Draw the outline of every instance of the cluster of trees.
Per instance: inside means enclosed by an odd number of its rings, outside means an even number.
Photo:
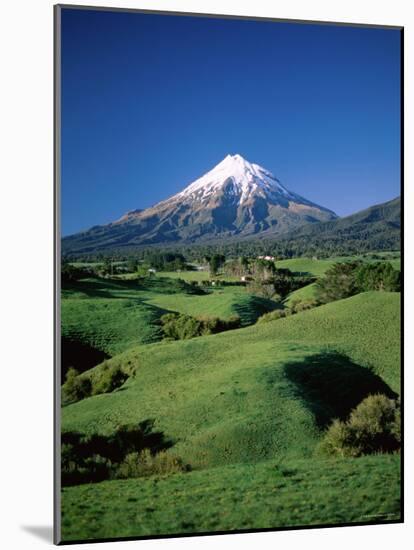
[[[62,283],[67,283],[79,280],[79,279],[91,276],[92,272],[90,269],[82,268],[73,265],[67,261],[64,260],[61,265],[61,277]]]
[[[306,276],[296,276],[288,269],[279,269],[275,268],[272,276],[266,279],[255,279],[247,284],[247,290],[256,295],[275,300],[284,299],[288,294],[305,286],[315,281],[315,278]]]
[[[214,334],[221,332],[238,328],[241,326],[241,319],[237,315],[224,320],[217,317],[210,317],[196,318],[185,314],[175,313],[169,313],[161,316],[161,322],[163,331],[166,338],[177,340],[187,339],[199,336]]]
[[[316,284],[316,298],[321,303],[325,303],[349,297],[358,293],[372,290],[396,292],[400,292],[401,282],[401,275],[400,271],[395,270],[389,262],[361,263],[363,262],[346,262],[333,265]]]
[[[234,236],[230,239],[207,244],[187,244],[155,245],[144,248],[131,247],[130,249],[123,247],[118,249],[114,248],[104,253],[89,253],[77,255],[68,255],[69,260],[79,259],[86,261],[100,261],[109,256],[115,261],[122,261],[132,258],[142,261],[147,261],[151,256],[165,253],[182,254],[188,261],[202,263],[206,257],[211,257],[216,254],[223,255],[228,258],[253,257],[270,255],[278,259],[287,259],[295,257],[310,257],[327,258],[335,256],[352,256],[364,253],[383,251],[398,251],[400,246],[398,232],[388,237],[386,231],[382,231],[375,235],[370,231],[353,236],[346,234],[327,239],[322,235],[303,236],[286,239],[277,238],[249,239],[237,240]]]
[[[187,270],[191,269],[186,260],[186,259],[182,253],[170,251],[171,252],[158,252],[154,251],[145,258],[145,262],[152,268],[156,269],[158,271],[168,271]]]
[[[187,262],[183,254],[175,252],[154,251],[149,254],[145,255],[145,258],[139,259],[136,257],[132,257],[127,260],[124,270],[130,273],[136,273],[142,276],[146,276],[151,269],[158,271],[182,271],[191,270],[192,268]]]
[[[248,283],[247,290],[256,295],[266,298],[283,298],[288,294],[310,283],[314,282],[315,278],[304,276],[297,276],[288,269],[277,268],[274,261],[260,258],[249,258],[243,256],[228,261],[225,266],[225,272],[229,275],[241,277],[245,277]]]
[[[116,275],[122,273],[128,272],[128,268],[127,265],[122,265],[108,257],[103,259],[102,263],[94,264],[96,265],[80,266],[74,265],[65,258],[62,262],[61,267],[61,277],[62,283],[66,283],[76,281],[83,278],[96,276],[105,277]]]
[[[165,451],[172,446],[172,441],[166,440],[163,433],[153,431],[154,421],[148,420],[135,425],[121,425],[114,434],[108,436],[95,434],[91,435],[82,434],[78,432],[63,432],[61,440],[62,444],[61,461],[62,486],[98,482],[109,479],[121,479],[154,475],[168,474],[190,470],[190,466],[185,464],[181,458]]]
[[[152,252],[151,255],[146,255],[145,261],[134,257],[120,259],[112,256],[100,257],[99,262],[92,265],[80,267],[72,264],[75,263],[67,258],[62,259],[61,272],[62,282],[72,282],[89,276],[109,277],[125,273],[136,273],[141,276],[147,276],[152,269],[159,271],[166,271],[191,270],[192,266],[188,264],[185,258],[181,253],[169,252]]]

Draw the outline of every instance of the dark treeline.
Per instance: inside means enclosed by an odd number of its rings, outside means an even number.
[[[115,261],[128,260],[132,258],[150,263],[154,256],[169,255],[183,256],[189,262],[203,262],[206,257],[211,257],[215,255],[223,255],[227,258],[235,258],[243,256],[252,257],[263,255],[271,255],[279,259],[287,259],[304,256],[310,257],[327,258],[334,256],[349,256],[378,251],[399,251],[400,243],[393,237],[385,238],[381,232],[381,238],[375,239],[364,239],[362,235],[360,239],[342,238],[330,239],[305,237],[294,240],[276,240],[272,239],[228,241],[200,244],[180,244],[165,246],[155,246],[143,248],[137,247],[130,247],[116,248],[104,251],[64,255],[67,260],[73,261],[78,259],[84,261],[102,261],[108,257]]]

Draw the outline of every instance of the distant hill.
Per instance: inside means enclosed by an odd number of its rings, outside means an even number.
[[[349,248],[354,243],[362,243],[365,250],[398,249],[400,246],[401,218],[401,205],[400,196],[390,201],[373,206],[349,216],[330,221],[306,225],[294,231],[282,236],[282,240],[291,244],[302,242],[312,243],[315,247],[323,249],[335,247],[345,242]]]
[[[325,237],[360,235],[369,230],[370,233],[376,233],[385,229],[392,230],[399,232],[401,211],[400,196],[390,201],[373,206],[346,217],[330,221],[305,226],[296,231],[289,233],[293,236],[300,236],[304,235],[315,236],[323,235]]]

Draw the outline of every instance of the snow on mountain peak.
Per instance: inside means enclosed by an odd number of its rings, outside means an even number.
[[[229,154],[211,170],[201,177],[193,182],[181,192],[174,197],[181,200],[190,198],[200,200],[220,191],[226,186],[226,192],[238,196],[240,204],[245,202],[251,197],[258,194],[270,199],[276,195],[282,196],[287,199],[293,199],[294,195],[284,188],[274,175],[264,168],[257,164],[251,163],[244,158],[239,154],[230,155]]]

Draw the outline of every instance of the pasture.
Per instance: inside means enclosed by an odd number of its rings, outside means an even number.
[[[70,404],[62,408],[62,430],[90,434],[112,435],[122,425],[152,421],[153,427],[169,444],[168,454],[179,457],[192,468],[190,472],[123,480],[118,479],[63,488],[62,494],[63,515],[62,524],[63,540],[135,536],[246,529],[391,520],[399,520],[399,455],[384,455],[328,459],[318,455],[318,444],[334,418],[346,419],[350,413],[368,394],[382,393],[396,399],[400,392],[400,293],[368,292],[266,323],[253,324],[260,315],[282,305],[248,293],[238,285],[201,290],[169,272],[149,278],[131,280],[90,278],[65,285],[62,292],[62,333],[65,338],[82,343],[104,354],[81,370],[86,379],[109,367],[119,367],[131,375],[119,389]],[[241,317],[243,328],[218,334],[177,341],[163,341],[159,318],[166,312],[178,312],[196,316]],[[333,260],[287,259],[289,269],[321,276]],[[312,299],[314,284],[289,294],[283,306],[297,299]]]

